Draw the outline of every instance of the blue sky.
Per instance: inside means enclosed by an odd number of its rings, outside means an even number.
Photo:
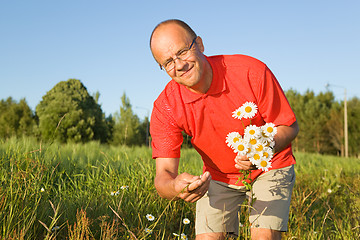
[[[119,110],[123,92],[128,96],[136,114],[141,118],[151,112],[153,102],[169,80],[168,76],[161,71],[153,59],[149,47],[149,38],[152,30],[159,22],[171,18],[177,18],[186,21],[204,41],[206,55],[229,54],[246,54],[257,58],[266,63],[274,73],[284,90],[294,89],[301,93],[312,89],[316,94],[326,90],[325,85],[329,83],[335,86],[330,88],[338,100],[343,99],[345,87],[348,98],[360,95],[359,71],[360,67],[360,1],[335,1],[331,0],[305,1],[247,1],[243,0],[223,1],[200,0],[196,1],[172,1],[70,0],[54,1],[44,0],[0,0],[0,100],[12,96],[16,101],[25,98],[33,110],[47,92],[59,82],[73,78],[80,79],[91,95],[97,91],[101,93],[99,101],[106,115],[112,114]]]

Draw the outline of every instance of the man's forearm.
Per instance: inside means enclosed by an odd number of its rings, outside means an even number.
[[[277,129],[277,134],[276,134],[274,139],[275,143],[275,148],[274,146],[275,152],[279,152],[283,150],[285,148],[294,140],[298,133],[299,129],[297,122],[295,122],[290,126],[278,126]]]
[[[179,193],[175,191],[174,184],[174,178],[173,178],[170,173],[169,175],[166,175],[156,176],[154,181],[155,187],[160,197],[165,198],[169,200],[177,200],[180,198],[176,197],[178,194]]]

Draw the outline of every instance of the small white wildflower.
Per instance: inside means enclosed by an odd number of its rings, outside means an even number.
[[[147,214],[146,217],[148,221],[154,221],[155,219],[155,217],[151,214]]]
[[[238,154],[240,155],[244,155],[249,152],[249,150],[250,146],[248,142],[243,139],[240,140],[233,144],[233,151]]]
[[[242,107],[239,107],[239,108],[232,112],[232,117],[236,119],[240,119],[241,120],[243,118],[244,114]]]
[[[186,224],[190,224],[190,220],[188,218],[184,218],[183,220],[183,224],[188,225]]]
[[[181,239],[183,240],[187,240],[188,239],[186,234],[184,233],[181,234]]]
[[[256,115],[257,111],[257,105],[255,103],[251,102],[245,102],[242,106],[241,108],[243,109],[243,117],[248,119],[252,118]]]
[[[148,228],[145,228],[144,231],[148,234],[152,234],[152,230]]]
[[[270,161],[272,159],[273,155],[273,150],[271,148],[267,147],[266,147],[263,152],[263,156],[262,157],[267,160]]]
[[[262,158],[262,154],[256,153],[255,153],[250,157],[249,158],[250,162],[254,165],[256,165],[256,166],[261,164],[261,161],[265,159]]]
[[[40,192],[45,192],[45,189],[42,187],[40,190]]]
[[[240,133],[236,132],[232,132],[228,134],[226,138],[226,141],[225,141],[227,145],[228,146],[232,148],[234,148],[234,144],[235,144],[243,138],[241,137]]]
[[[244,131],[244,138],[250,140],[248,139],[259,138],[261,134],[261,129],[255,125],[250,125],[246,127]]]
[[[112,191],[111,194],[111,196],[115,196],[119,194],[119,191]]]
[[[54,226],[52,229],[52,231],[56,231],[60,229],[60,227],[58,226]]]
[[[123,185],[123,187],[122,185],[120,189],[123,190],[128,190],[129,186]]]
[[[261,127],[262,133],[267,137],[273,138],[276,135],[277,131],[277,127],[276,129],[275,124],[271,123],[267,123]]]
[[[329,189],[327,191],[329,194],[333,192],[331,191],[333,190]]]
[[[271,168],[271,162],[267,161],[268,160],[261,159],[258,164],[257,167],[258,169],[262,169],[261,170],[266,172],[270,170],[268,169]]]

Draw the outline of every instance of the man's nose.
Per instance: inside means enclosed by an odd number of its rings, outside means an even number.
[[[186,61],[185,61],[180,58],[176,58],[174,59],[176,70],[182,70],[186,64]]]

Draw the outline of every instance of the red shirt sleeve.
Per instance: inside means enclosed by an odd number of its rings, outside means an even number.
[[[151,117],[150,127],[150,131],[152,138],[152,157],[153,159],[161,157],[166,158],[180,158],[180,149],[183,141],[182,130],[177,124],[173,117],[173,114],[170,107],[168,102],[165,99],[159,100],[155,102]],[[161,104],[157,103],[161,102]]]
[[[296,118],[284,93],[281,87],[276,78],[268,67],[265,66],[265,68],[263,76],[259,77],[259,81],[254,81],[253,87],[254,93],[257,99],[260,113],[265,121],[265,122],[273,122],[276,126],[280,125],[284,125],[289,126],[295,122]]]

